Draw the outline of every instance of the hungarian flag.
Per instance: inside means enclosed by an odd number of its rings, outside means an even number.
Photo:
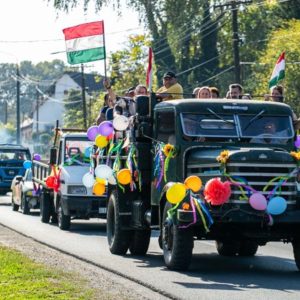
[[[63,29],[66,45],[67,59],[69,64],[74,64],[85,63],[93,61],[105,59],[106,57],[105,47],[104,40],[104,21],[98,21],[83,24]]]
[[[149,91],[153,90],[152,89],[152,67],[153,53],[152,48],[149,48],[148,63],[148,65],[146,77],[146,86],[147,86]]]
[[[285,52],[282,52],[280,56],[277,61],[271,77],[269,83],[269,88],[273,88],[272,87],[277,85],[277,83],[285,77]]]

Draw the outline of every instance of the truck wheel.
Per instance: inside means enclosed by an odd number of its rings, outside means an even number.
[[[120,218],[119,213],[119,201],[116,189],[111,193],[108,204],[107,215],[107,237],[110,253],[120,255],[126,254],[130,244],[132,232],[126,230],[122,230]]]
[[[181,229],[174,225],[172,220],[167,217],[167,212],[172,206],[168,201],[164,208],[163,216],[162,233],[162,242],[164,258],[166,266],[170,269],[177,270],[185,270],[189,267],[191,260],[192,256],[193,244],[193,232],[191,228]]]
[[[70,229],[71,222],[71,218],[70,215],[65,215],[62,208],[61,203],[60,201],[58,204],[58,210],[57,214],[58,218],[58,227],[62,230],[66,230]]]
[[[294,255],[295,262],[299,271],[300,271],[300,240],[295,240],[292,242]]]
[[[242,241],[240,245],[239,252],[238,252],[240,256],[254,256],[256,253],[258,249],[258,244],[252,241]]]
[[[226,241],[227,242],[217,240],[216,243],[216,247],[219,254],[219,255],[224,256],[235,256],[238,254],[239,248],[239,243],[235,241],[230,242]]]
[[[21,206],[22,212],[23,214],[28,215],[30,212],[29,204],[26,198],[25,194],[22,194],[21,202]]]
[[[147,229],[148,230],[134,230],[129,248],[129,249],[132,255],[145,255],[147,252],[149,246],[151,234],[151,230]]]
[[[50,194],[48,193],[43,192],[40,199],[40,213],[41,221],[44,223],[49,223],[50,217]]]
[[[15,204],[14,202],[13,195],[11,200],[12,202],[12,210],[14,211],[18,211],[19,209],[19,205]]]

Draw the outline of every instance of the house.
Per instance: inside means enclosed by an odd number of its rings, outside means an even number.
[[[65,72],[61,77],[56,80],[46,93],[47,95],[46,99],[41,100],[38,106],[35,110],[33,114],[33,123],[32,132],[50,132],[55,126],[57,119],[61,127],[63,126],[64,104],[64,100],[66,96],[70,90],[82,90],[82,72]],[[103,88],[103,77],[95,74],[84,74],[85,87],[87,96],[86,99],[94,92],[100,92]]]

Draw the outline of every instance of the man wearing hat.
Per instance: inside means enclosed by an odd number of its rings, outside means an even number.
[[[179,99],[183,98],[183,89],[181,85],[177,82],[176,74],[173,71],[169,71],[164,74],[163,79],[163,86],[157,90],[156,95],[157,98],[163,100],[161,101],[170,100]]]

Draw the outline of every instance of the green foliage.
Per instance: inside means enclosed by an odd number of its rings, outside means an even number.
[[[270,37],[266,50],[261,53],[259,61],[260,65],[253,66],[252,73],[257,75],[253,79],[255,80],[254,93],[258,95],[263,95],[268,92],[268,83],[277,60],[282,51],[286,51],[286,68],[285,72],[286,76],[282,83],[285,88],[285,102],[291,105],[299,116],[300,112],[300,108],[298,102],[300,95],[300,82],[297,80],[300,70],[299,60],[300,52],[299,46],[300,42],[300,20],[291,20],[286,22],[283,28],[273,31]]]
[[[0,247],[0,276],[1,280],[0,285],[0,299],[84,299],[95,299],[96,297],[94,291],[87,288],[84,281],[76,276],[69,273],[63,273],[60,271],[50,269],[33,262],[15,250]]]

